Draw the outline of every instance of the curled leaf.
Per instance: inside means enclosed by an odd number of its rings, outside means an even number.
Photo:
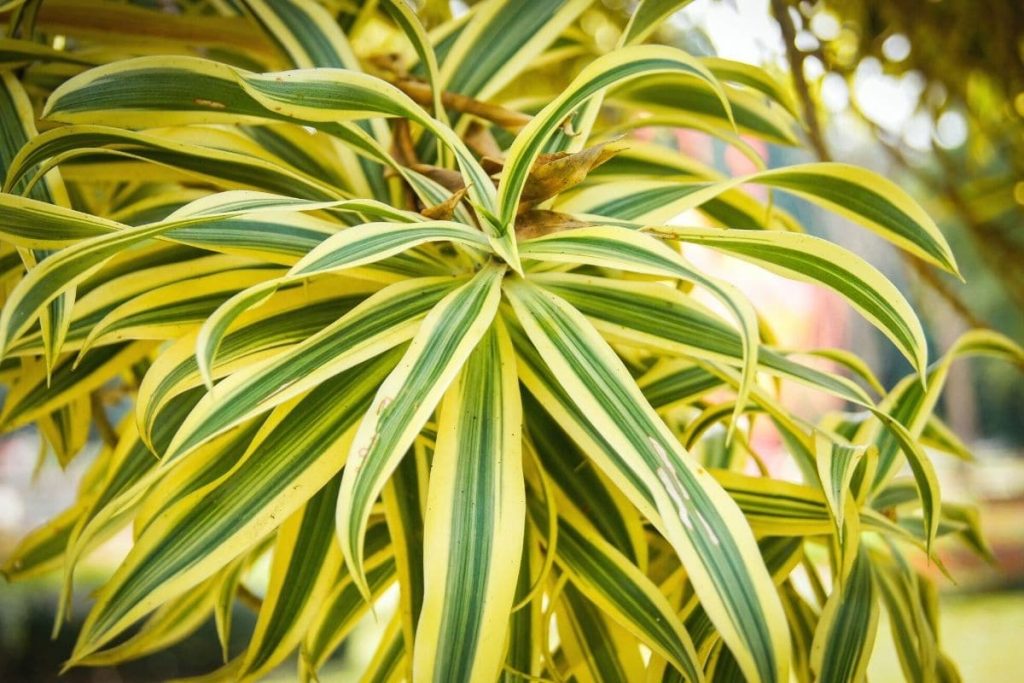
[[[581,183],[591,171],[607,161],[626,147],[619,142],[613,141],[592,146],[576,153],[563,152],[540,155],[529,173],[521,197],[520,211],[523,206],[541,202]]]

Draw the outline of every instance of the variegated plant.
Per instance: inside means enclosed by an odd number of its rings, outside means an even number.
[[[82,450],[92,424],[105,441],[71,508],[25,538],[4,568],[11,581],[62,570],[66,612],[76,563],[109,536],[130,525],[135,543],[93,603],[68,665],[107,665],[169,647],[212,618],[226,644],[232,605],[240,599],[258,612],[252,640],[211,677],[258,680],[297,651],[299,677],[310,680],[375,601],[396,584],[400,598],[363,680],[441,681],[863,680],[883,604],[908,679],[953,680],[957,670],[939,648],[934,587],[909,561],[949,535],[986,554],[973,508],[942,503],[927,448],[970,457],[933,411],[951,361],[968,353],[1024,361],[1022,350],[993,332],[973,332],[929,366],[923,328],[901,292],[858,255],[804,232],[792,217],[738,189],[751,183],[794,194],[850,219],[925,261],[956,274],[954,259],[933,221],[898,186],[865,170],[839,164],[802,164],[729,179],[669,145],[640,141],[634,130],[688,128],[722,139],[764,167],[742,135],[796,145],[798,128],[790,92],[759,68],[648,43],[658,25],[687,1],[642,0],[612,50],[602,50],[580,27],[603,10],[590,0],[486,0],[453,17],[444,3],[431,2],[420,16],[401,1],[183,0],[147,6],[99,0],[16,0],[3,4],[7,38],[0,40],[3,191],[0,200],[4,301],[0,323],[5,430],[34,423],[63,465]],[[831,348],[788,352],[771,345],[770,326],[730,282],[687,261],[682,244],[698,244],[836,291],[891,339],[914,370],[888,390],[856,356]],[[811,425],[779,403],[778,382],[800,382],[850,407]],[[748,437],[756,421],[777,430],[802,481],[771,479]],[[272,557],[266,589],[252,589],[249,568],[266,553]],[[849,376],[815,369],[806,354],[828,358]],[[673,224],[690,209],[706,216],[703,227]],[[115,426],[107,411],[125,403],[129,411]]]

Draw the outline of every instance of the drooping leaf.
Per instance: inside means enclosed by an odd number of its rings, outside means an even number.
[[[484,268],[471,280],[446,296],[427,315],[398,366],[378,388],[371,408],[367,411],[352,442],[338,500],[338,527],[343,553],[357,585],[365,594],[369,592],[363,579],[362,562],[363,535],[371,507],[385,483],[469,355],[490,326],[497,309],[505,267],[492,265]]]
[[[736,505],[702,468],[697,467],[648,404],[617,357],[580,314],[556,297],[525,283],[516,283],[508,292],[519,319],[533,343],[569,393],[573,402],[586,414],[590,429],[598,429],[613,445],[611,452],[590,454],[669,540],[683,561],[708,612],[748,676],[757,680],[783,680],[788,669],[789,643],[779,633],[786,628],[780,605],[756,550],[753,538]]]
[[[506,638],[521,554],[526,509],[520,446],[522,414],[512,344],[499,322],[480,341],[440,404],[438,441],[432,462],[423,541],[430,550],[424,569],[425,594],[415,641],[413,675],[416,680],[451,681],[494,680],[502,668]]]

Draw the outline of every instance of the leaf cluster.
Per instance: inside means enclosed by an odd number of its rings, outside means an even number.
[[[955,668],[940,651],[933,589],[906,559],[948,535],[986,555],[974,509],[943,503],[928,448],[966,458],[967,450],[932,412],[951,363],[963,355],[986,354],[1021,364],[1024,351],[997,333],[972,332],[932,364],[918,317],[897,287],[857,254],[804,233],[792,216],[741,191],[749,183],[796,195],[848,218],[933,266],[956,274],[955,259],[934,222],[900,187],[870,172],[843,164],[806,164],[729,178],[673,147],[640,140],[639,128],[695,129],[752,154],[741,134],[785,145],[799,142],[793,96],[769,75],[751,66],[646,43],[655,27],[687,2],[641,1],[611,52],[591,55],[559,94],[534,101],[513,98],[537,67],[586,50],[575,29],[590,0],[527,3],[487,0],[428,29],[402,0],[361,5],[300,0],[178,3],[179,14],[96,0],[14,1],[5,5],[8,37],[0,43],[3,186],[0,202],[4,295],[0,324],[5,431],[34,423],[62,464],[80,453],[94,423],[106,440],[70,508],[24,539],[4,568],[10,581],[63,570],[62,614],[68,608],[77,562],[111,535],[130,525],[134,546],[96,596],[68,666],[107,665],[169,647],[210,618],[227,644],[232,603],[241,599],[257,610],[256,628],[244,652],[229,652],[211,679],[258,680],[298,651],[300,679],[311,680],[373,604],[397,584],[400,604],[384,631],[364,680],[467,681],[844,680],[863,679],[883,604],[889,612],[905,673],[913,680],[955,679]],[[835,291],[892,340],[914,371],[893,388],[883,388],[857,356],[835,349],[786,350],[772,343],[771,325],[728,280],[687,260],[686,244],[697,244]],[[779,401],[779,383],[797,382],[852,408],[811,424]],[[750,439],[755,424],[777,431],[801,481],[774,479]],[[254,595],[246,577],[263,556],[271,557],[267,590]],[[822,371],[807,355],[825,357],[849,372]],[[114,401],[130,405],[118,425],[107,420]],[[707,219],[693,227],[672,220],[693,211]]]

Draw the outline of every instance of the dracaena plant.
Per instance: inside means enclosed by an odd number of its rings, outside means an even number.
[[[968,451],[932,412],[952,360],[982,353],[1022,362],[1021,349],[993,332],[972,332],[930,366],[922,326],[901,291],[855,253],[805,233],[791,215],[740,190],[749,183],[796,195],[859,224],[937,268],[956,273],[955,261],[936,225],[903,190],[874,173],[841,164],[807,164],[766,170],[747,140],[797,145],[799,128],[788,89],[756,67],[648,43],[659,23],[687,2],[640,1],[612,50],[599,51],[580,28],[592,2],[486,0],[455,16],[430,2],[431,30],[400,0],[368,4],[280,0],[169,2],[175,12],[94,0],[5,4],[8,37],[1,41],[4,188],[0,208],[5,295],[0,324],[5,430],[33,423],[63,465],[83,449],[92,424],[104,442],[69,509],[24,539],[4,568],[11,581],[57,570],[64,578],[58,625],[68,608],[76,564],[110,535],[130,526],[134,544],[93,600],[68,665],[105,666],[169,647],[211,619],[227,644],[232,604],[240,600],[257,613],[246,649],[228,652],[214,678],[258,680],[296,652],[300,678],[312,679],[372,605],[397,585],[398,607],[386,622],[365,680],[463,681],[862,680],[884,605],[907,678],[950,680],[957,670],[939,648],[934,587],[915,567],[947,535],[985,555],[974,508],[942,503],[928,448],[965,458]],[[771,345],[771,325],[724,276],[688,262],[685,244],[699,244],[835,291],[887,336],[913,367],[908,377],[887,389],[854,354],[832,349],[789,351]],[[695,129],[735,147],[763,169],[749,176],[728,177],[641,130]],[[778,385],[796,382],[846,406],[812,425],[779,401]],[[777,432],[798,479],[774,479],[749,438],[754,424]],[[251,566],[270,556],[267,585],[253,584]],[[838,373],[806,360],[815,355],[831,360]]]

